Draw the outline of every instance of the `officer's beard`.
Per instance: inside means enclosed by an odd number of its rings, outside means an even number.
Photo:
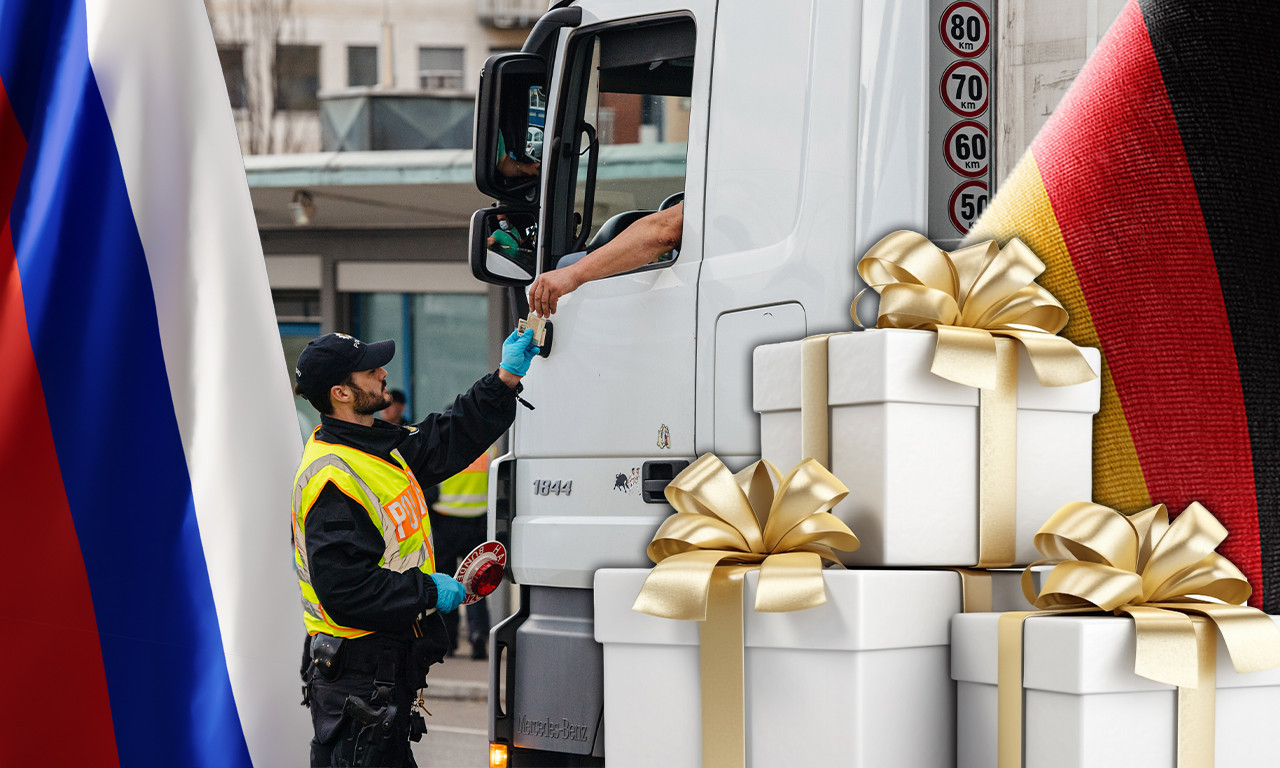
[[[378,393],[371,393],[359,388],[353,388],[354,398],[352,408],[358,415],[372,415],[384,409],[392,403],[392,397],[383,384],[383,390]]]

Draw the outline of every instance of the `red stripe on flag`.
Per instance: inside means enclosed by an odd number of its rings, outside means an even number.
[[[1229,321],[1201,208],[1162,76],[1138,5],[1130,2],[1032,147],[1113,377],[1151,499],[1178,512],[1192,501],[1202,501],[1227,527],[1231,534],[1218,550],[1238,565],[1260,594],[1261,566],[1250,438]]]
[[[0,636],[5,639],[6,686],[15,698],[7,708],[2,751],[5,765],[119,765],[111,711],[91,592],[59,467],[40,379],[28,333],[23,297],[9,220],[27,145],[0,82],[0,262],[0,386],[0,401],[9,405],[0,439],[0,464],[10,479],[4,491],[6,556],[0,561],[0,578],[8,587],[0,591]]]

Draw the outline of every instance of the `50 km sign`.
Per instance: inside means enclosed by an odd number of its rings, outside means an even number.
[[[956,188],[952,194],[949,203],[949,212],[952,224],[962,233],[968,233],[974,223],[982,214],[988,202],[988,187],[986,183],[981,181],[968,181]]]

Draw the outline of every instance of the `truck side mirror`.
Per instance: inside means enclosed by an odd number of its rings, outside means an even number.
[[[536,202],[538,196],[546,111],[547,66],[544,60],[536,54],[519,52],[491,56],[484,65],[478,90],[474,145],[474,173],[476,184],[481,192],[500,201],[519,204]]]
[[[480,281],[501,286],[528,286],[536,276],[537,211],[526,207],[495,207],[475,211],[471,221],[469,250],[472,273]]]

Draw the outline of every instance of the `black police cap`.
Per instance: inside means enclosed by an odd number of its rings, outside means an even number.
[[[310,394],[320,394],[345,380],[351,373],[379,368],[385,365],[393,358],[395,351],[395,340],[386,340],[370,343],[363,342],[350,335],[339,333],[330,333],[311,340],[299,356],[295,370],[299,391]]]

